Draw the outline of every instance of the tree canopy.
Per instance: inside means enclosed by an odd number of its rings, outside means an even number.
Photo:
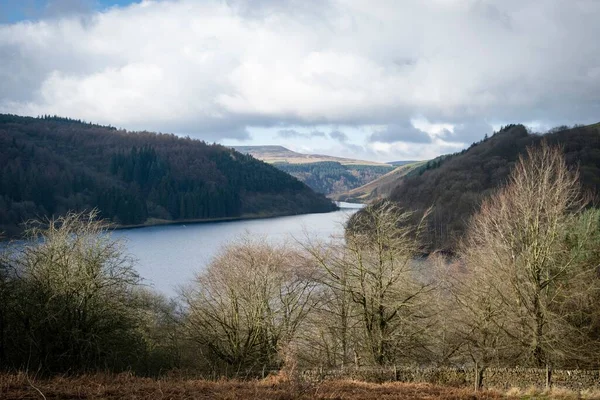
[[[20,232],[19,224],[33,218],[65,215],[67,211],[99,210],[101,216],[121,225],[142,224],[150,219],[171,220],[204,219],[243,216],[250,214],[273,215],[331,211],[336,207],[323,196],[316,193],[295,178],[267,164],[223,146],[168,134],[158,134],[147,132],[129,132],[64,118],[46,116],[39,118],[0,115],[0,231],[5,230],[9,235]]]

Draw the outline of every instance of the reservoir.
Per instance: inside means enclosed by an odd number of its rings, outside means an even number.
[[[136,269],[144,280],[144,283],[169,296],[177,295],[179,287],[192,281],[195,275],[204,269],[211,259],[223,246],[239,237],[246,235],[270,241],[304,241],[308,238],[326,240],[331,237],[342,235],[347,218],[363,206],[357,204],[339,203],[341,210],[329,213],[309,214],[272,218],[236,221],[170,225],[120,230],[113,232],[113,237],[124,239],[128,253],[136,260]]]

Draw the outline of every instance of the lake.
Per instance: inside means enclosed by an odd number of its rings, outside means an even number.
[[[129,254],[137,260],[136,269],[149,285],[169,296],[177,295],[177,288],[190,282],[196,273],[202,270],[221,247],[238,237],[246,234],[272,241],[297,240],[305,240],[307,233],[311,238],[326,239],[332,236],[343,234],[343,225],[349,217],[362,206],[358,204],[339,203],[341,209],[335,212],[320,214],[310,214],[262,219],[207,223],[181,224],[120,230],[113,232],[113,237],[125,239]]]

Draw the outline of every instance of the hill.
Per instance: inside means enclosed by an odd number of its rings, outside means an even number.
[[[389,198],[406,209],[421,212],[430,206],[434,206],[433,213],[429,218],[429,243],[431,248],[452,249],[464,232],[470,217],[479,206],[482,199],[490,194],[505,183],[512,168],[519,156],[525,152],[527,147],[538,144],[544,139],[553,144],[563,146],[568,165],[579,169],[582,185],[586,190],[596,194],[600,188],[600,125],[580,126],[568,129],[556,129],[544,135],[529,133],[523,125],[509,125],[492,136],[474,144],[469,148],[453,155],[439,157],[422,165],[416,173],[399,179]]]
[[[336,162],[342,165],[369,165],[380,166],[389,168],[388,164],[369,161],[315,154],[305,154],[292,151],[282,146],[272,145],[264,146],[233,146],[236,151],[252,155],[254,157],[269,163],[307,164],[309,163],[332,162]]]
[[[400,184],[401,180],[408,175],[416,173],[421,166],[425,165],[426,161],[419,161],[410,163],[402,164],[386,174],[364,185],[334,196],[334,200],[363,203],[366,203],[375,199],[387,198],[395,187]]]
[[[128,132],[110,127],[84,123],[66,118],[51,117],[35,118],[0,114],[0,230],[12,235],[20,231],[19,224],[29,219],[63,214],[68,210],[80,210],[98,208],[102,216],[120,225],[136,225],[170,221],[219,219],[332,211],[336,206],[296,179],[271,166],[252,157],[219,145],[208,145],[202,141],[178,137],[174,135],[143,132]]]
[[[322,155],[297,153],[281,146],[236,146],[236,150],[249,154],[254,157],[270,163],[279,169],[297,178],[317,192],[333,197],[337,194],[342,193],[370,182],[387,173],[395,167],[387,164]]]

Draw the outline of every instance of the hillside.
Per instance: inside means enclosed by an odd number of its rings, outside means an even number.
[[[402,164],[393,170],[364,185],[334,196],[334,200],[351,202],[366,203],[374,199],[387,198],[395,187],[400,184],[401,180],[408,175],[416,173],[420,167],[425,165],[425,161],[411,162]]]
[[[290,174],[306,184],[317,192],[325,194],[331,197],[336,197],[336,193],[342,193],[370,182],[389,172],[393,167],[386,165],[343,165],[337,162],[326,161],[328,162],[320,162],[304,164],[273,163],[273,165],[281,170]]]
[[[332,211],[336,207],[323,196],[315,193],[298,180],[263,162],[225,147],[173,135],[144,132],[130,132],[58,117],[37,118],[0,115],[0,230],[11,236],[20,231],[19,224],[32,218],[63,214],[68,210],[80,210],[98,208],[102,216],[120,225],[135,225],[169,221],[217,219]]]
[[[342,193],[361,186],[376,179],[392,170],[394,167],[388,164],[359,160],[342,158],[323,155],[307,154],[296,153],[281,146],[238,146],[234,149],[249,154],[256,158],[272,164],[279,169],[295,177],[317,192],[325,194],[331,197],[336,197],[336,194]]]
[[[563,146],[567,162],[573,167],[579,169],[584,189],[596,194],[600,187],[600,124],[553,131],[544,135],[528,133],[523,125],[510,125],[482,141],[461,152],[429,161],[416,174],[401,178],[389,198],[407,209],[421,211],[431,206],[435,207],[429,219],[429,243],[432,248],[452,249],[464,231],[471,215],[478,207],[482,199],[505,183],[512,167],[519,156],[525,152],[527,146],[534,145],[545,139],[551,144],[557,144]]]

